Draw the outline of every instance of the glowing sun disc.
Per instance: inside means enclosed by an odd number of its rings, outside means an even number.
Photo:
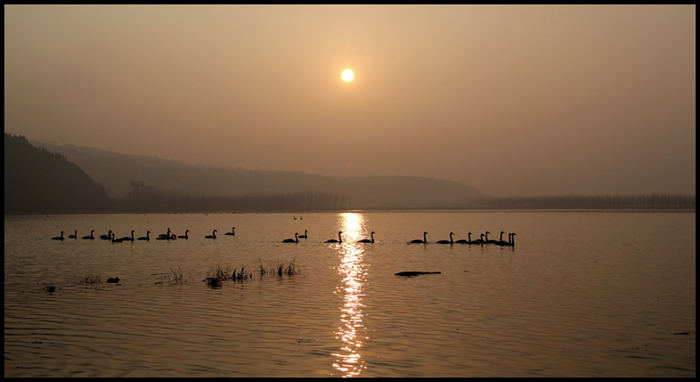
[[[342,77],[344,81],[348,82],[352,80],[354,76],[353,72],[350,70],[346,70],[342,73]]]

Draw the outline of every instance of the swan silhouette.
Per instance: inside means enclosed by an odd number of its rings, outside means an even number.
[[[150,241],[150,231],[147,231],[147,235],[144,237],[139,237],[138,240],[143,240]]]
[[[486,231],[485,236],[486,240],[483,242],[486,244],[493,244],[497,243],[497,240],[489,240],[488,237],[489,231]]]
[[[342,231],[339,231],[338,234],[339,238],[338,240],[334,239],[330,239],[325,241],[325,243],[342,243],[342,236],[341,238]]]
[[[77,239],[77,230],[74,231],[76,232],[72,235],[69,235],[68,239],[69,238]]]
[[[210,239],[216,239],[216,237],[215,233],[219,231],[215,230],[217,229],[213,230],[212,235],[209,235],[205,236],[205,238]]]
[[[100,239],[105,240],[110,240],[111,242],[112,236],[112,232],[113,231],[109,230],[108,234],[104,235],[100,235]]]
[[[307,234],[308,232],[306,229],[304,232],[304,235],[299,235],[298,238],[304,238],[304,239],[308,238]]]
[[[424,236],[423,240],[417,239],[411,241],[408,243],[421,243],[426,244],[427,242],[427,232],[424,232]]]
[[[484,244],[484,239],[483,241],[484,235],[482,234],[479,236],[482,238],[472,241],[471,238],[471,233],[469,233],[469,244]]]
[[[112,243],[119,243],[123,242],[123,239],[122,238],[118,239],[116,239],[116,236],[113,232],[112,234]]]
[[[52,240],[59,240],[63,241],[65,238],[63,237],[64,233],[64,231],[61,231],[61,235],[56,237],[53,237]]]
[[[513,233],[509,233],[508,236],[509,241],[504,241],[502,240],[497,242],[496,245],[503,246],[514,246],[514,240],[512,236],[516,234]]]
[[[131,230],[131,236],[126,236],[119,239],[122,241],[134,241],[134,230]]]
[[[188,239],[188,234],[189,230],[186,230],[185,233],[185,235],[178,236],[178,238],[181,238]],[[227,234],[228,236],[228,233]]]
[[[504,231],[501,231],[500,235],[500,239],[494,244],[501,246],[505,246],[509,245],[510,237],[510,233],[509,236],[509,241],[504,241],[503,238]]]
[[[170,228],[168,228],[166,234],[159,234],[157,238],[156,236],[156,240],[171,240],[172,238],[172,236]]]
[[[88,239],[92,240],[95,239],[94,234],[94,230],[91,230],[91,232],[90,236],[85,236],[81,238],[83,239]]]
[[[442,240],[435,242],[438,244],[450,244],[452,245],[454,243],[452,237],[454,235],[453,232],[450,232],[450,240]]]
[[[509,246],[514,247],[515,243],[514,242],[514,236],[517,234],[513,233],[509,233],[509,240],[507,244],[504,244],[504,246]]]
[[[456,241],[453,243],[464,244],[469,244],[469,240],[463,239],[461,239]]]
[[[225,235],[228,235],[235,236],[235,227],[232,227],[232,231],[230,232],[225,233]]]
[[[373,236],[375,232],[373,230],[371,233],[371,239],[363,239],[358,241],[358,243],[374,243],[374,239]]]
[[[295,239],[288,238],[288,239],[283,240],[283,243],[298,243],[298,233],[295,233]]]

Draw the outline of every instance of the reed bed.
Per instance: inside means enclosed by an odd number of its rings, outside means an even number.
[[[286,264],[282,262],[268,262],[267,268],[263,265],[262,260],[258,259],[259,261],[259,271],[261,276],[266,275],[271,275],[280,277],[283,276],[293,276],[299,273],[299,269],[295,265],[295,257],[291,262]]]
[[[170,272],[165,272],[152,274],[151,276],[155,276],[158,281],[154,284],[164,284],[164,283],[180,285],[187,284],[192,278],[191,274],[185,275],[180,266],[176,268],[170,268]]]
[[[208,286],[216,288],[222,286],[224,281],[243,282],[253,279],[253,273],[245,270],[245,266],[241,267],[240,270],[229,265],[223,266],[220,263],[211,267],[207,273],[207,277],[203,280]],[[259,257],[259,268],[258,272],[260,276],[268,275],[281,277],[284,276],[293,276],[299,273],[299,269],[295,263],[295,259],[288,263],[271,261],[265,266]]]
[[[74,284],[83,286],[88,287],[93,287],[97,288],[101,283],[102,285],[102,280],[101,275],[97,274],[98,275],[88,275],[84,277],[78,279],[74,279]]]
[[[240,282],[249,280],[253,278],[252,274],[245,271],[245,266],[241,267],[240,271],[230,265],[222,267],[220,263],[211,268],[207,273],[207,277],[203,281],[207,283],[208,286],[213,287],[221,287],[224,281],[229,281]]]

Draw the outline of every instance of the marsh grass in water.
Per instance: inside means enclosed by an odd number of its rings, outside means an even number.
[[[245,271],[245,267],[244,266],[238,271],[230,265],[226,265],[223,269],[220,263],[211,268],[207,273],[207,277],[203,281],[207,283],[208,286],[213,287],[221,287],[224,281],[229,281],[240,282],[252,279],[253,275]]]
[[[240,271],[230,265],[222,266],[220,263],[215,266],[211,267],[207,273],[207,277],[203,281],[210,287],[216,288],[222,286],[224,281],[242,282],[253,279],[253,274],[245,270],[245,266],[241,267]],[[269,261],[266,267],[263,263],[259,258],[259,276],[269,275],[281,277],[284,276],[293,276],[299,273],[299,269],[295,264],[295,259],[288,263]]]
[[[293,276],[299,273],[299,269],[295,265],[295,257],[290,263],[286,264],[279,262],[276,264],[272,262],[268,262],[267,269],[263,264],[259,258],[260,275],[276,275],[281,277],[285,275],[289,276]]]
[[[84,277],[77,279],[74,280],[74,284],[83,286],[87,287],[91,287],[98,288],[99,286],[102,282],[101,275],[97,274],[98,275],[88,275]]]
[[[151,274],[151,276],[155,276],[158,281],[154,283],[157,285],[166,283],[180,285],[187,284],[192,278],[191,274],[185,275],[180,266],[176,268],[171,268],[170,272],[166,272]]]

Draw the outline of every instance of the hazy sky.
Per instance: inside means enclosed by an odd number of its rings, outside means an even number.
[[[462,182],[492,196],[583,194],[696,193],[696,30],[694,5],[673,6],[5,6],[5,131],[38,141],[94,147],[126,154],[152,155],[185,163],[267,170],[295,170],[334,176],[401,175],[426,176]],[[354,80],[346,83],[340,76],[344,69],[354,70]]]

